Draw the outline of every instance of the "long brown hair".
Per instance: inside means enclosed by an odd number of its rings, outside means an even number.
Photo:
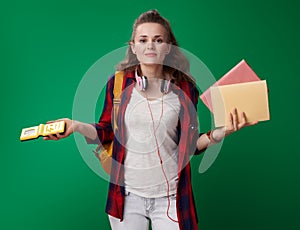
[[[172,31],[169,21],[160,15],[157,10],[151,10],[141,14],[134,22],[132,34],[129,43],[130,45],[134,40],[136,34],[136,30],[138,26],[144,23],[157,23],[163,26],[167,33],[167,39],[168,39],[167,43],[171,44],[171,49],[168,55],[166,55],[163,65],[163,72],[172,76],[175,82],[179,82],[183,80],[186,80],[195,84],[195,80],[190,73],[190,67],[189,62],[182,52],[179,50],[178,43]],[[130,47],[128,47],[125,59],[117,65],[116,70],[122,70],[126,72],[130,72],[135,70],[139,66],[139,62],[136,56],[132,51]]]

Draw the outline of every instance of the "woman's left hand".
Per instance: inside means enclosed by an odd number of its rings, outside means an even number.
[[[243,112],[241,112],[241,118],[239,121],[238,111],[235,107],[231,113],[230,111],[229,118],[229,125],[224,127],[213,130],[213,138],[220,141],[226,136],[227,136],[235,132],[244,127],[254,125],[258,123],[258,121],[252,122],[248,122],[247,119],[246,114]]]

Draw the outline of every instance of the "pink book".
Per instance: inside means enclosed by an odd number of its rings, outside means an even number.
[[[215,83],[211,86],[216,86],[227,85],[232,84],[249,82],[254,81],[259,81],[261,80],[246,62],[244,59],[241,61],[234,67]],[[213,112],[211,98],[210,88],[208,88],[200,97],[203,102],[208,108],[211,112]]]

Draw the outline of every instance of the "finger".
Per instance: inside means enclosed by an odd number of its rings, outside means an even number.
[[[234,108],[233,113],[233,126],[235,132],[238,128],[238,119],[237,110],[238,109]]]
[[[226,136],[233,132],[233,115],[230,111],[228,118],[228,126],[227,124],[224,128],[224,131]]]
[[[243,126],[241,127],[254,125],[258,123],[258,121],[248,122],[248,119],[245,112],[242,112],[243,124]]]
[[[66,130],[66,132],[62,134],[63,133],[58,133],[54,134],[56,135],[58,139],[67,138],[65,137],[69,136],[69,134]]]
[[[248,122],[247,121],[246,126],[256,125],[258,122],[259,121],[254,121],[252,122]]]
[[[47,121],[46,124],[48,124],[56,122],[56,120],[49,120],[51,121]]]
[[[233,128],[233,115],[230,111],[229,118],[229,126],[227,128],[228,130],[232,130]]]
[[[247,122],[247,118],[245,113],[243,111],[241,114],[241,122],[239,124],[239,129],[245,126]]]
[[[49,139],[50,140],[58,140],[57,136],[53,135],[54,134],[50,134],[47,136]]]
[[[59,139],[63,138],[63,135],[62,135],[58,133],[56,133],[55,136]]]
[[[65,120],[64,118],[60,118],[62,119],[51,120],[46,122],[46,124],[57,122]]]

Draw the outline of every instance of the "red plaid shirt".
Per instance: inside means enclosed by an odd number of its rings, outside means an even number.
[[[178,128],[179,133],[178,154],[178,178],[179,176],[177,191],[177,213],[179,224],[181,230],[193,230],[198,229],[197,222],[198,222],[196,212],[191,183],[190,163],[189,162],[191,154],[199,154],[200,152],[196,150],[196,142],[199,136],[198,129],[198,119],[196,109],[198,101],[198,97],[199,93],[195,86],[185,81],[181,81],[178,85],[173,87],[173,92],[177,94],[181,104]],[[113,133],[112,122],[113,97],[114,79],[114,74],[108,81],[106,91],[106,96],[102,114],[97,124],[95,124],[98,133],[99,141],[103,144],[114,139],[113,154],[113,160],[106,208],[106,212],[111,215],[123,221],[124,199],[125,190],[124,185],[124,170],[125,146],[121,143],[125,136],[124,123],[124,116],[127,105],[130,99],[132,90],[134,86],[135,80],[134,73],[128,73],[124,76],[123,85],[123,92],[121,96],[121,102],[117,119],[117,130]]]

